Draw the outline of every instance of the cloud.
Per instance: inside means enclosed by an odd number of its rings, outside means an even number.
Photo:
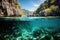
[[[33,7],[37,8],[38,6],[39,8],[40,3],[34,2],[32,1],[31,3]]]
[[[42,2],[43,4],[44,0],[31,0],[30,3],[32,7],[33,8],[29,8],[30,11],[35,11],[41,4]]]
[[[34,11],[36,9],[27,9],[30,11]]]
[[[39,4],[33,4],[34,7],[39,7]]]
[[[32,5],[37,8],[38,7],[42,4],[40,3],[42,3],[46,0],[34,0],[30,2],[32,3]],[[35,1],[35,2],[34,3],[34,1]]]

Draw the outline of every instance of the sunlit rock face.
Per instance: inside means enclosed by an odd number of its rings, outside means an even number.
[[[18,0],[0,0],[0,16],[21,16],[22,13],[23,15],[23,10],[22,12],[21,7],[19,3],[18,4]]]

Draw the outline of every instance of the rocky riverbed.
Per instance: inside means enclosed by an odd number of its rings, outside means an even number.
[[[27,20],[23,21],[23,20],[19,20],[19,18],[16,18],[16,19],[10,21],[10,19],[7,18],[4,20],[4,18],[3,18],[0,20],[0,40],[60,40],[60,19],[59,18],[54,18],[54,19],[50,18],[49,19],[48,18],[46,19],[46,18],[42,18],[40,19],[40,18],[34,18],[34,19],[31,19],[31,21],[30,20],[29,21],[26,21]],[[8,20],[7,19],[8,19]],[[17,19],[18,19],[18,20]],[[28,19],[27,19],[28,20]],[[7,20],[7,21],[6,20]],[[15,21],[14,21],[15,20]],[[17,21],[16,21],[17,20]]]

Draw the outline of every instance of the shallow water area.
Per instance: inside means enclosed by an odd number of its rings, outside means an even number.
[[[7,39],[11,40],[9,39],[15,40],[13,39],[18,40],[49,40],[47,39],[46,39],[46,35],[47,37],[48,38],[52,40],[56,40],[56,39],[60,40],[60,39],[59,39],[60,35],[59,32],[60,34],[60,18],[58,17],[22,17],[24,18],[18,17],[13,18],[15,17],[6,17],[4,18],[0,18],[0,34],[1,40],[2,38],[7,40]],[[8,39],[7,37],[8,34]],[[52,38],[54,39],[51,39]],[[58,36],[59,36],[59,37],[58,37]]]

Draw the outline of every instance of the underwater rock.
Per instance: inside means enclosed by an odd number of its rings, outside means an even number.
[[[60,40],[60,32],[58,28],[50,28],[50,27],[45,27],[44,29],[42,26],[40,29],[37,29],[37,30],[33,31],[33,37],[37,38],[36,40],[38,39],[38,40],[57,40],[57,39]],[[39,32],[38,32],[39,31]],[[38,37],[38,38],[37,37]]]
[[[39,29],[34,31],[33,32],[33,37],[38,37],[42,32],[43,31]]]

